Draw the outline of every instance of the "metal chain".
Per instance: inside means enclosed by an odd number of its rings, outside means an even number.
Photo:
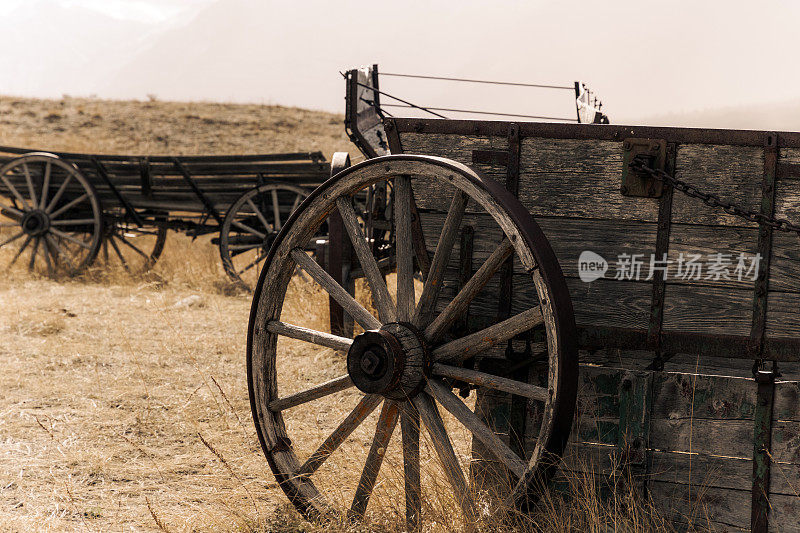
[[[758,211],[745,209],[735,204],[723,200],[718,196],[712,193],[704,193],[695,186],[670,175],[662,170],[652,168],[647,165],[649,158],[645,155],[636,155],[630,164],[630,169],[643,172],[658,180],[670,185],[675,189],[690,197],[698,199],[707,206],[714,208],[720,208],[729,214],[740,217],[754,223],[762,224],[784,232],[793,232],[800,236],[800,226],[796,225],[785,219],[769,216]]]

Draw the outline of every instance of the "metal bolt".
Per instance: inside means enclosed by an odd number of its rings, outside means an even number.
[[[628,188],[626,185],[622,185],[620,189],[621,194],[626,195],[628,194]]]
[[[368,350],[363,353],[360,363],[361,368],[365,373],[369,375],[373,375],[380,363],[380,359],[372,350]]]

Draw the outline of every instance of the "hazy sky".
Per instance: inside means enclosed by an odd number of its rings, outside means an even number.
[[[531,0],[473,0],[385,2],[360,0],[279,2],[267,0],[0,0],[0,46],[21,52],[1,59],[1,92],[56,97],[64,93],[143,98],[148,93],[164,98],[272,102],[341,112],[343,87],[337,71],[375,62],[387,71],[565,84],[584,79],[602,98],[614,122],[636,122],[653,115],[794,101],[800,107],[800,69],[794,67],[800,46],[800,1],[784,0],[743,1],[625,0],[610,2]],[[572,116],[573,110],[570,95],[385,79],[384,88],[421,104]],[[116,39],[92,32],[92,24],[104,26],[105,22],[88,22],[87,12],[114,18]],[[74,17],[87,28],[70,32],[71,24],[46,25],[48,17]],[[21,22],[8,17],[19,13],[38,21],[24,31],[1,31]],[[24,56],[29,48],[37,54],[34,58]]]

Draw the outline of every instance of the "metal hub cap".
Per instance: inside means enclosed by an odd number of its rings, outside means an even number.
[[[46,233],[50,226],[50,218],[44,210],[33,210],[27,212],[23,217],[21,223],[21,228],[27,235],[36,236],[40,236]]]
[[[375,331],[368,331],[356,336],[348,352],[347,359],[348,372],[355,386],[362,391],[369,394],[379,394],[394,399],[404,399],[417,394],[422,387],[429,364],[429,358],[420,334],[410,324],[390,323]]]

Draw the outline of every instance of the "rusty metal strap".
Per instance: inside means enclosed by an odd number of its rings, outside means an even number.
[[[761,267],[755,282],[752,325],[748,352],[756,361],[754,365],[754,375],[757,382],[757,399],[754,417],[754,437],[753,474],[751,498],[751,531],[755,533],[764,533],[768,532],[769,500],[770,455],[772,427],[772,416],[777,365],[774,361],[771,370],[764,369],[765,364],[761,359],[763,355],[768,299],[770,265],[774,226],[762,223],[759,228],[757,251],[761,258]],[[760,213],[765,219],[774,219],[776,179],[778,160],[778,135],[770,132],[765,138],[764,147],[764,168],[762,184],[762,197]]]
[[[661,336],[666,285],[663,271],[656,271],[653,277],[651,305],[647,341],[648,347],[655,352],[655,359],[649,368],[659,371],[663,370],[665,357],[662,351]],[[668,253],[671,224],[673,192],[672,187],[666,187],[659,200],[659,206],[655,252],[655,257],[659,259]],[[669,143],[666,152],[665,169],[667,173],[673,174],[675,170],[677,147],[675,143]]]
[[[127,213],[138,227],[142,227],[144,225],[144,221],[142,218],[125,196],[119,191],[112,181],[105,167],[101,161],[95,157],[92,157],[91,161],[95,168],[99,177],[109,188],[122,205]]]
[[[224,223],[222,217],[208,197],[204,194],[192,177],[190,173],[177,157],[172,158],[172,162],[197,197],[198,197],[208,213],[215,219],[220,226]]]

